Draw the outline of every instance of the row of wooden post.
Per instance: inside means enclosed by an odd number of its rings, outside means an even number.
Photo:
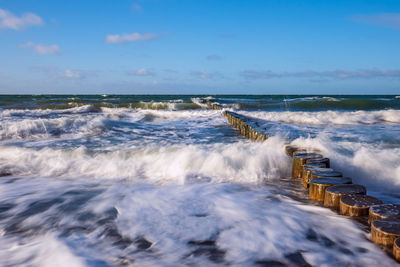
[[[292,146],[285,146],[286,153],[293,158],[292,173],[292,178],[297,179],[302,179],[303,186],[309,190],[309,197],[314,200],[322,202],[324,206],[336,210],[342,215],[347,216],[358,217],[367,216],[371,229],[371,240],[376,243],[388,249],[393,251],[393,255],[397,261],[400,261],[400,205],[387,203],[385,204],[380,200],[374,197],[366,195],[366,190],[365,186],[353,184],[351,178],[343,177],[342,173],[336,171],[330,168],[330,160],[324,157],[317,151],[312,151]]]
[[[374,197],[366,195],[366,190],[365,186],[353,184],[351,178],[345,177],[341,173],[330,168],[330,159],[324,157],[317,151],[312,151],[288,145],[285,148],[287,155],[293,158],[292,173],[292,178],[297,179],[301,179],[303,187],[309,190],[309,195],[310,199],[321,202],[325,206],[338,211],[341,215],[348,216],[368,216],[371,227],[371,240],[387,249],[392,249],[393,253],[395,259],[400,262],[400,205],[396,204],[385,204],[380,200]],[[265,141],[268,137],[264,130],[258,126],[256,122],[252,122],[250,118],[231,111],[224,111],[223,114],[227,118],[229,123],[235,128],[245,137],[254,141]],[[220,110],[223,108],[218,104],[210,104],[210,108],[216,110]]]
[[[228,121],[234,128],[238,129],[241,134],[245,137],[254,141],[264,141],[269,138],[267,137],[269,136],[264,133],[263,134],[263,129],[256,124],[258,123],[248,121],[246,117],[230,111],[224,111],[224,114]]]

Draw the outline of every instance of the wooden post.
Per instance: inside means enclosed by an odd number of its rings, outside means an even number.
[[[352,195],[346,195],[340,198],[340,207],[339,205],[340,213],[341,215],[350,216],[368,216],[370,206],[382,204],[382,201],[374,197],[366,195],[354,194]]]
[[[306,164],[312,164],[316,163],[325,164],[326,169],[327,168],[330,168],[330,162],[329,158],[322,158],[318,159],[308,159],[306,162]]]
[[[400,220],[398,219],[380,219],[373,221],[371,225],[371,238],[373,242],[379,244],[387,246],[393,246],[395,239],[400,237]]]
[[[369,212],[369,223],[371,224],[374,220],[379,219],[400,219],[400,205],[398,204],[381,204],[383,205],[378,205],[370,207]]]
[[[313,164],[306,164],[303,166],[302,179],[303,186],[306,188],[308,188],[309,184],[309,182],[312,178],[312,174],[316,172],[331,172],[334,170],[332,169],[323,167],[326,166],[322,163],[315,163]]]
[[[293,178],[301,178],[302,174],[303,166],[306,162],[307,159],[320,158],[322,158],[322,155],[315,153],[298,153],[300,154],[295,154],[293,157],[292,177]]]
[[[268,139],[268,135],[266,134],[259,134],[257,137],[257,141],[261,141],[260,142],[264,141]]]
[[[360,194],[365,195],[366,193],[366,189],[364,186],[353,184],[347,184],[345,185],[335,185],[327,188],[325,192],[324,202],[324,206],[333,208],[337,210],[339,210],[340,202],[340,198],[343,196],[351,194]]]
[[[400,238],[397,238],[394,243],[393,248],[393,254],[395,259],[399,262],[400,262]]]
[[[323,178],[316,178],[311,180],[309,184],[309,195],[310,199],[316,200],[319,201],[324,201],[325,193],[326,188],[327,188],[334,185],[343,184],[351,184],[352,182],[353,181],[349,178],[335,177],[327,177]]]
[[[246,124],[246,132],[245,137],[249,139],[251,138],[251,134],[252,128],[249,124]]]
[[[341,177],[343,176],[341,172],[335,171],[323,171],[321,172],[316,172],[312,173],[311,177],[312,179],[316,178],[331,177]]]
[[[303,167],[302,178],[302,182],[304,187],[307,188],[309,187],[309,183],[312,178],[312,174],[315,172],[330,172],[334,170],[323,166],[323,164],[315,163],[313,164],[305,164]]]
[[[287,145],[286,147],[285,145],[285,150],[287,155],[291,157],[293,157],[293,156],[295,152],[300,150],[304,153],[306,152],[305,150],[298,147],[297,146]]]

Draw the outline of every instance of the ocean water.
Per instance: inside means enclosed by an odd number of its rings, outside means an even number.
[[[82,95],[2,95],[0,103],[0,266],[53,266],[223,266],[394,266],[394,261],[377,246],[370,242],[368,231],[359,222],[343,217],[308,200],[306,192],[290,179],[291,161],[283,151],[287,143],[318,149],[331,160],[332,167],[367,188],[368,193],[390,203],[400,203],[400,96],[193,96],[171,95],[160,96]],[[263,143],[254,143],[241,137],[228,123],[220,111],[206,109],[205,100],[221,104],[225,108],[256,119],[271,137]]]

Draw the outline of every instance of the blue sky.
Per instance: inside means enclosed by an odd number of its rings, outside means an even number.
[[[166,0],[140,0],[136,1],[116,0],[88,1],[0,0],[0,93],[42,93],[74,94],[78,93],[167,94],[400,94],[400,1],[339,1],[278,1]]]

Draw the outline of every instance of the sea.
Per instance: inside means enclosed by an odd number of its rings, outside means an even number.
[[[332,168],[353,179],[354,183],[366,186],[368,194],[380,198],[386,203],[400,203],[400,96],[391,95],[100,95],[0,95],[0,266],[279,266],[392,266],[396,264],[390,256],[370,241],[368,227],[356,220],[344,217],[309,200],[306,192],[291,176],[291,158],[285,154],[284,146],[290,144],[318,150],[331,160]],[[229,110],[249,117],[258,122],[270,137],[264,142],[253,142],[243,137],[229,125],[222,111]],[[223,110],[211,110],[207,108],[207,102],[220,104]]]

